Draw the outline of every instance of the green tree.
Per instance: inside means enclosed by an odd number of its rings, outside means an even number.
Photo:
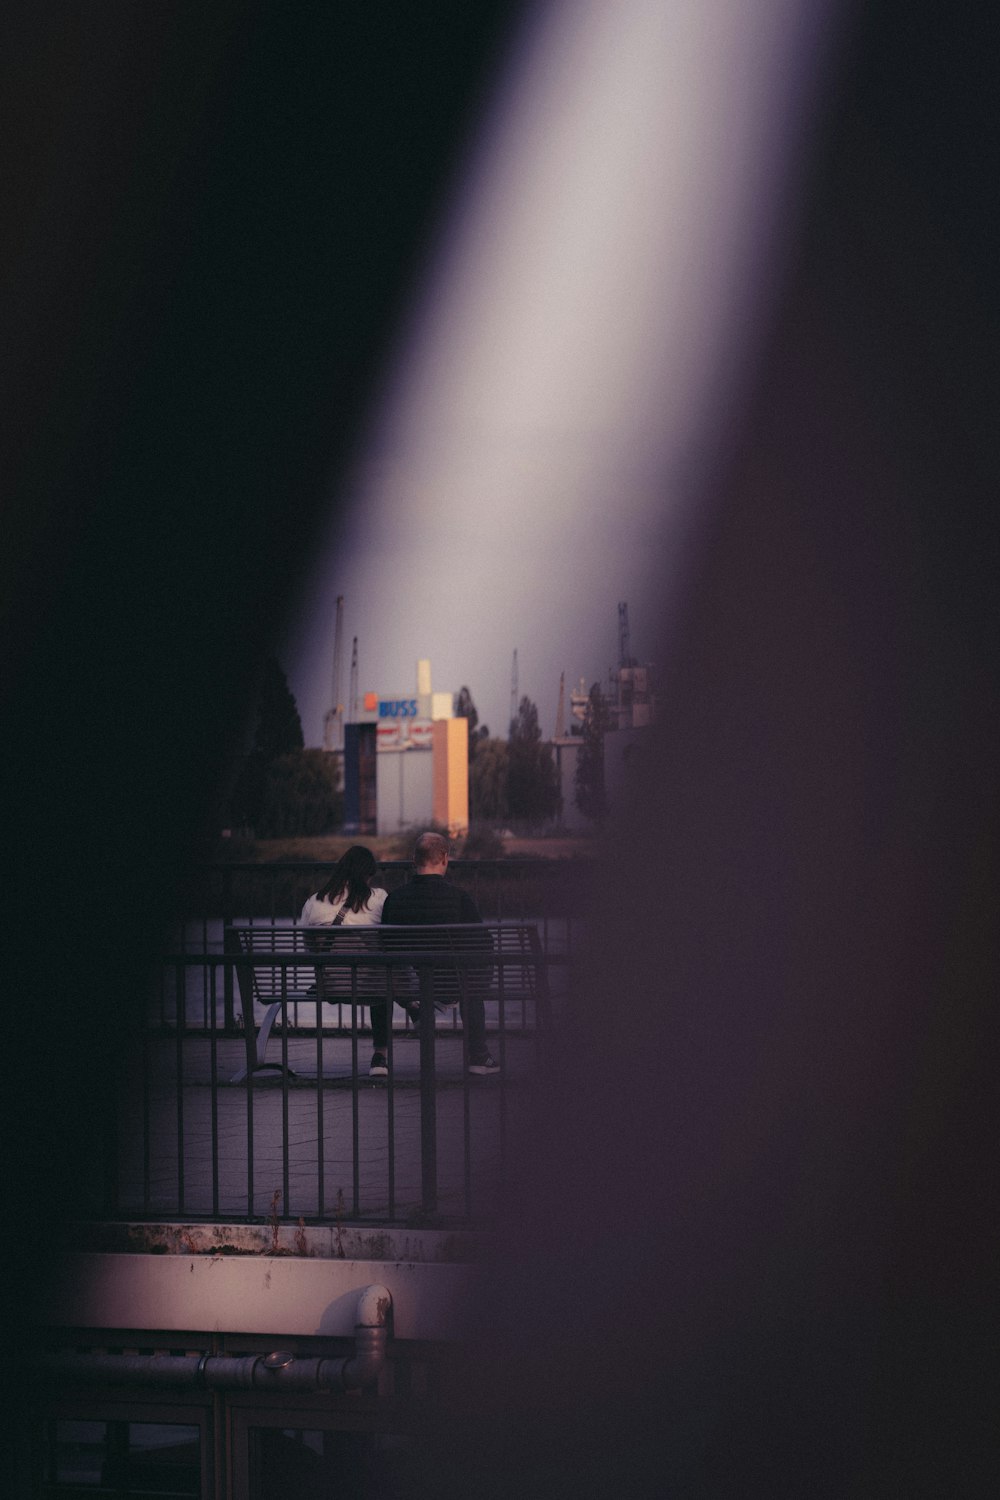
[[[470,767],[474,759],[478,745],[490,736],[487,725],[479,725],[477,710],[468,687],[463,685],[454,698],[454,712],[456,717],[465,717],[468,721],[468,738]]]
[[[473,822],[506,822],[509,817],[507,791],[509,754],[507,741],[481,737],[474,760],[470,761],[469,776],[470,815]]]
[[[596,822],[602,821],[607,812],[607,804],[604,780],[604,734],[610,729],[611,721],[610,714],[599,684],[595,682],[591,687],[582,725],[582,743],[578,753],[575,777],[575,804],[585,816]]]
[[[258,836],[266,838],[312,836],[331,832],[338,828],[343,819],[343,803],[339,783],[338,758],[318,749],[299,749],[275,758],[265,767],[260,809],[255,825]]]
[[[509,740],[508,789],[508,803],[511,818],[533,824],[544,822],[556,815],[559,803],[558,776],[551,747],[542,741],[536,705],[526,696],[521,699],[516,719],[512,722]]]

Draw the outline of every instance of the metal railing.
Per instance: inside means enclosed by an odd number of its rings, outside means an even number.
[[[454,859],[448,866],[448,879],[470,892],[484,920],[538,921],[547,950],[549,927],[559,929],[567,945],[572,946],[575,917],[585,907],[584,892],[593,877],[594,862],[587,859],[520,859],[470,860]],[[313,861],[267,863],[236,861],[201,865],[187,891],[188,928],[197,938],[198,926],[217,918],[226,924],[236,920],[283,921],[297,918],[307,897],[315,892],[329,872],[332,864]],[[390,891],[405,883],[414,870],[411,862],[403,860],[380,861],[377,883]]]
[[[547,1065],[553,1043],[548,978],[567,974],[567,954],[539,956],[542,998],[526,1015],[522,998],[508,994],[507,971],[525,964],[524,954],[493,953],[494,982],[486,1001],[488,1037],[501,1069],[495,1077],[470,1076],[464,1032],[435,1011],[435,966],[482,968],[482,954],[421,950],[380,953],[333,952],[310,955],[312,967],[348,969],[351,994],[339,1003],[350,1015],[350,1026],[326,1027],[317,1004],[312,1026],[293,1014],[292,974],[302,965],[302,955],[270,953],[264,961],[275,977],[276,1022],[271,1042],[274,1076],[237,1079],[245,1054],[244,1033],[231,1022],[240,958],[229,952],[179,952],[165,960],[141,1028],[137,1028],[116,1117],[103,1217],[116,1220],[170,1219],[288,1223],[463,1224],[490,1222],[508,1160],[512,1131],[526,1117],[535,1080]],[[388,1079],[368,1077],[366,1006],[358,970],[385,969],[389,990],[399,992],[401,970],[417,971],[421,991],[420,1023],[415,1029],[397,1008],[388,1033]]]

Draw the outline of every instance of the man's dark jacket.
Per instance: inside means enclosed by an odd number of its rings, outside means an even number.
[[[389,894],[384,905],[381,919],[383,924],[402,925],[453,924],[480,923],[482,919],[474,902],[467,892],[438,875],[423,875],[418,873],[405,885]]]
[[[474,901],[468,893],[442,876],[416,873],[408,883],[389,894],[382,909],[381,926],[434,925],[451,924],[482,925],[482,919]],[[484,970],[466,968],[434,971],[435,994],[440,1001],[454,1003],[460,991],[479,995],[489,988],[492,967],[488,962]],[[492,949],[492,940],[484,928],[481,939],[457,942],[455,934],[443,935],[442,946],[466,949],[473,946]]]

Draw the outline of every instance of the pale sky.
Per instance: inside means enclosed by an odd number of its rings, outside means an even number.
[[[560,678],[604,682],[617,656],[618,601],[628,601],[633,656],[650,661],[667,601],[697,528],[696,479],[750,361],[780,252],[783,205],[794,196],[795,144],[820,49],[826,7],[806,0],[554,0],[533,10],[461,171],[346,488],[343,526],[321,547],[282,657],[301,712],[307,745],[321,745],[324,713],[330,705],[336,596],[345,596],[342,701],[347,702],[351,639],[359,637],[360,691],[413,695],[418,657],[430,657],[435,691],[468,687],[493,734],[508,731],[512,650],[518,649],[519,691],[536,701],[544,734],[554,729]]]

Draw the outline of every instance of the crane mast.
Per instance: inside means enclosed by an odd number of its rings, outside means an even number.
[[[353,638],[350,672],[349,697],[350,717],[350,722],[357,722],[359,690],[358,683],[358,637]]]
[[[343,596],[337,596],[336,604],[331,706],[324,718],[324,749],[329,752],[339,752],[343,750],[343,734],[344,708],[341,699],[341,672],[343,609],[344,601]]]
[[[627,602],[619,602],[618,607],[619,637],[619,660],[618,664],[620,668],[633,666],[635,664],[630,653],[630,635]]]

